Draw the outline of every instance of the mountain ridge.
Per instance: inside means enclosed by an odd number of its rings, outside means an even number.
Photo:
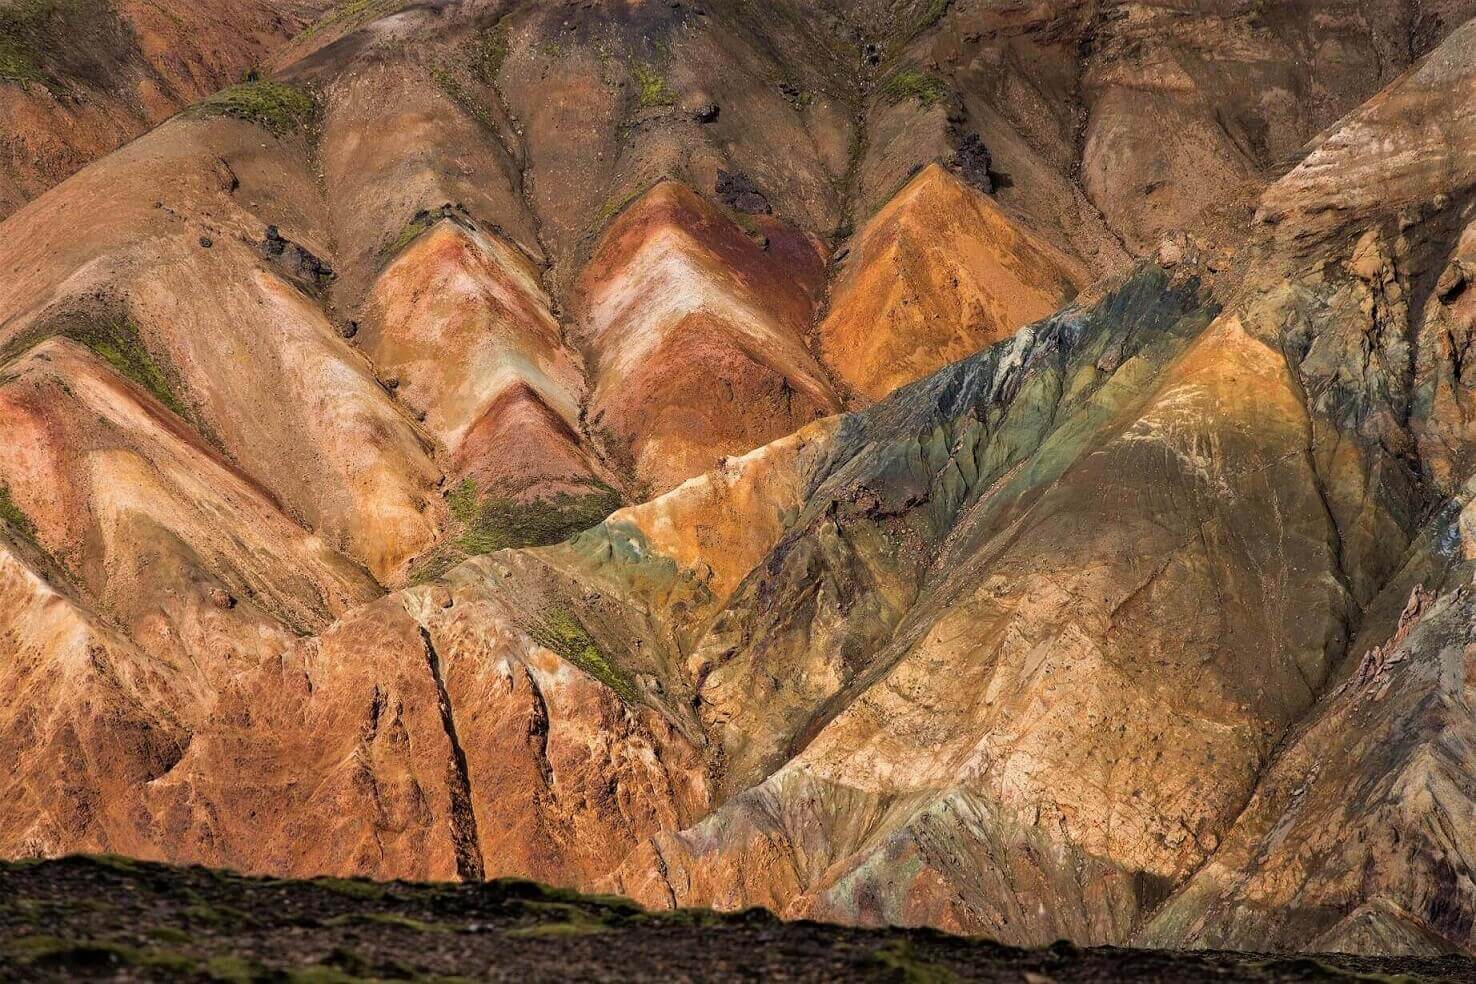
[[[282,50],[275,73],[201,102],[36,198],[0,223],[0,553],[4,558],[0,745],[18,751],[0,821],[0,854],[108,851],[281,875],[443,879],[520,875],[664,906],[749,907],[861,925],[926,925],[1008,941],[1412,953],[1471,951],[1471,658],[1466,651],[1467,245],[1475,171],[1464,148],[1474,31],[1460,2],[1266,10],[1254,4],[790,4],[348,4]]]

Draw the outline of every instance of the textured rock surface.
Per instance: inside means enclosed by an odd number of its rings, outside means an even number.
[[[1475,948],[1471,617],[1472,323],[1475,29],[1462,2],[1426,3],[768,3],[378,3],[335,6],[282,50],[269,77],[191,108],[37,198],[0,223],[0,745],[17,763],[0,781],[0,855],[104,851],[277,874],[473,880],[508,874],[622,892],[650,906],[748,907],[865,925],[927,925],[1006,940],[1434,954]],[[5,99],[55,96],[4,82]]]

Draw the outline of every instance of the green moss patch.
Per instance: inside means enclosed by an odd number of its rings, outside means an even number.
[[[367,899],[376,900],[384,897],[385,889],[383,885],[363,879],[351,879],[332,877],[320,877],[312,880],[311,884],[336,894],[358,899]]]
[[[468,45],[468,54],[469,68],[478,81],[489,86],[495,86],[502,68],[510,49],[509,34],[506,23],[500,23],[495,27],[479,32]]]
[[[889,979],[914,984],[949,984],[959,979],[949,969],[920,959],[912,945],[905,941],[893,941],[873,951],[872,958],[878,968],[886,972]]]
[[[649,108],[672,105],[675,101],[664,74],[654,65],[641,61],[634,61],[630,67],[631,76],[635,84],[638,103],[643,108]]]
[[[448,496],[448,504],[453,516],[462,528],[455,545],[473,556],[513,547],[547,545],[559,542],[573,534],[596,525],[621,506],[620,495],[608,486],[598,486],[585,496],[564,493],[530,502],[522,502],[491,495],[479,497],[475,483],[469,479],[458,484]]]
[[[307,27],[298,35],[299,39],[306,38],[327,29],[347,25],[353,22],[366,19],[369,15],[389,6],[392,0],[346,0],[332,8]]]
[[[316,116],[316,106],[311,96],[301,88],[275,81],[257,80],[230,87],[198,104],[193,110],[200,115],[223,115],[241,119],[262,127],[279,136],[287,136],[310,124]]]
[[[907,36],[909,40],[936,25],[942,18],[951,4],[951,0],[929,0],[920,10],[910,27]]]
[[[606,932],[607,928],[596,923],[580,922],[545,923],[543,924],[511,930],[506,935],[516,938],[553,938],[588,935]]]
[[[0,484],[0,519],[24,539],[34,542],[35,532],[35,526],[28,516],[13,502],[8,485]]]
[[[949,90],[947,84],[940,78],[911,67],[906,67],[897,70],[886,79],[882,87],[883,94],[891,103],[898,103],[910,99],[916,99],[926,107],[946,97]]]
[[[68,40],[67,22],[72,17],[83,12],[81,0],[9,0],[0,6],[0,82],[39,83],[54,87],[55,81],[43,67],[52,48]]]
[[[406,224],[400,231],[381,251],[381,257],[386,260],[397,256],[416,239],[434,224],[431,219],[417,217]]]
[[[484,128],[495,129],[495,123],[488,109],[451,69],[439,67],[431,70],[432,77],[447,95],[478,122]],[[476,66],[472,70],[476,75]]]
[[[188,419],[190,413],[176,394],[168,371],[142,344],[137,327],[124,317],[109,320],[89,321],[66,327],[61,334],[89,348],[117,372],[143,388],[176,415]]]
[[[554,652],[604,684],[628,705],[641,703],[639,693],[631,682],[603,654],[580,622],[572,613],[562,609],[554,609],[544,614],[540,622],[529,632],[535,642]]]
[[[453,537],[418,564],[410,577],[411,584],[423,584],[437,579],[466,558],[519,547],[545,546],[560,542],[577,533],[597,525],[623,504],[619,493],[605,485],[592,486],[586,494],[560,493],[556,495],[525,502],[494,494],[480,495],[474,481],[467,479],[455,486],[446,497],[456,527]]]
[[[445,933],[453,931],[453,927],[444,924],[434,923],[394,913],[376,912],[350,913],[327,920],[325,925],[334,926],[382,926],[401,929],[419,933]]]
[[[595,230],[602,229],[607,223],[631,204],[643,193],[643,189],[638,188],[621,195],[615,195],[606,200],[596,214],[595,223]]]
[[[53,936],[32,935],[10,941],[5,949],[6,956],[20,964],[81,977],[108,976],[133,971],[142,976],[187,974],[194,969],[194,962],[186,956],[164,949],[134,947],[103,940],[64,940]]]

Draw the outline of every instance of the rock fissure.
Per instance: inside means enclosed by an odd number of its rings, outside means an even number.
[[[463,880],[474,881],[484,878],[484,866],[472,793],[467,757],[458,736],[453,705],[445,684],[440,658],[429,630],[421,625],[418,630],[424,647],[428,668],[437,693],[438,708],[451,756],[447,776],[451,814],[449,819],[457,872]]]

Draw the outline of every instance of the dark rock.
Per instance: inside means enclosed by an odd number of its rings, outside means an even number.
[[[717,178],[715,191],[723,205],[745,214],[769,214],[771,210],[770,204],[746,176],[740,173],[719,169]]]
[[[696,107],[692,112],[692,119],[696,122],[702,124],[707,124],[716,121],[720,113],[720,107],[715,103],[705,103]]]
[[[1457,261],[1451,264],[1442,273],[1437,282],[1436,289],[1437,296],[1442,303],[1449,303],[1465,291],[1468,283],[1465,271]]]
[[[210,238],[202,235],[199,240],[200,245],[205,248],[208,249],[213,247],[213,240]]]
[[[977,133],[969,133],[962,141],[954,154],[953,167],[962,179],[972,186],[987,194],[993,194],[994,184],[991,174],[992,156]]]
[[[276,225],[268,225],[260,249],[262,256],[279,264],[288,276],[312,290],[320,290],[335,277],[331,265],[304,247],[284,237]]]
[[[359,322],[351,320],[346,322],[339,327],[339,335],[345,339],[351,339],[355,337],[359,329]]]

